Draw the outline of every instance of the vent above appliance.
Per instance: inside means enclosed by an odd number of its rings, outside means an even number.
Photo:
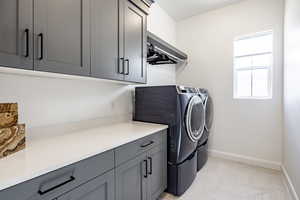
[[[173,64],[181,63],[186,61],[188,57],[188,55],[183,52],[179,50],[175,47],[164,41],[150,32],[147,32],[147,46],[148,50],[147,55],[147,62],[152,65]]]

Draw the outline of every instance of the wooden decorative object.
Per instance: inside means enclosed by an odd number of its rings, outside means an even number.
[[[9,128],[4,128],[0,129],[0,158],[2,158],[19,151],[24,149],[25,147],[25,124],[23,124],[19,125],[13,126]]]
[[[18,104],[16,103],[3,103],[5,104],[0,104],[0,128],[8,128],[16,125],[18,121]]]

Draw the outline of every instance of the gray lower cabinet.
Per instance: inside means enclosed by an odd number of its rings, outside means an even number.
[[[167,165],[166,167],[167,162],[166,151],[163,145],[159,145],[150,151],[148,157],[149,164],[150,170],[149,168],[148,195],[148,199],[151,200],[155,200],[163,193],[167,186]]]
[[[0,0],[0,66],[27,69],[33,69],[33,47],[32,49],[33,41],[32,35],[33,31],[33,25],[32,21],[33,17],[32,13],[33,5],[33,0]]]
[[[73,164],[54,171],[17,185],[4,190],[0,191],[0,199],[7,200],[51,200],[56,198],[84,184],[93,179],[114,169],[114,151],[112,150],[89,158]],[[114,174],[109,173],[102,177],[106,177],[102,179],[108,179]]]
[[[162,132],[153,136],[160,135],[161,137],[161,141],[155,141],[160,142],[137,157],[128,161],[116,168],[116,200],[157,200],[167,187],[167,155],[166,132]],[[134,149],[136,143],[132,143],[120,148],[120,149]],[[122,155],[117,150],[116,155],[116,160],[118,160],[118,154]],[[146,143],[141,146],[150,146],[151,143]],[[154,143],[156,143],[152,140],[154,136],[147,137]],[[148,138],[144,138],[143,140]]]
[[[114,200],[115,198],[115,191],[114,186],[115,188],[114,179],[114,172],[113,170],[109,172],[90,181],[67,193],[56,199],[59,200]]]
[[[134,159],[127,162],[128,163],[123,164],[116,169],[116,200],[147,200],[147,163],[147,159],[146,154],[142,154]]]
[[[158,196],[167,188],[167,156],[166,154],[167,150],[166,139],[167,135],[166,130],[154,134],[121,146],[113,150],[108,151],[73,164],[54,171],[17,185],[0,191],[0,199],[11,200],[157,200]]]
[[[59,73],[78,75],[84,75],[88,76],[90,73],[90,25],[89,27],[90,19],[90,0],[34,0],[34,43],[35,57],[34,68],[35,70]]]
[[[147,14],[141,10],[134,4],[128,0],[120,0],[120,48],[119,50],[121,59],[123,59],[123,68],[124,80],[127,81],[141,83],[146,83],[146,71],[147,41],[146,42],[147,37],[146,33],[147,29]]]

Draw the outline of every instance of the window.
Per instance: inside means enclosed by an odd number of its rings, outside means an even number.
[[[234,41],[234,98],[250,98],[257,99],[272,98],[272,76],[273,54],[273,32],[271,31],[256,34],[249,36],[239,38]]]

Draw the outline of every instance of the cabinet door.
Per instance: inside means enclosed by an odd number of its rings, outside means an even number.
[[[56,199],[59,200],[113,200],[115,199],[114,194],[115,196],[114,183],[114,171],[111,171],[107,173],[88,182],[58,198]]]
[[[119,58],[118,40],[119,35],[118,22],[118,11],[119,13],[118,2],[120,0],[91,0],[91,74],[93,77],[110,79],[123,80],[124,76],[122,73],[123,67],[120,59]]]
[[[123,16],[123,24],[121,23],[123,34],[120,38],[120,41],[123,42],[124,47],[124,68],[125,80],[133,82],[146,83],[146,48],[147,44],[146,37],[146,14],[129,1],[127,0],[122,0]]]
[[[90,0],[35,0],[34,3],[35,35],[35,70],[69,74],[78,75],[90,75],[90,50],[89,33],[90,27],[89,25],[90,21],[89,16]]]
[[[147,173],[146,166],[147,168],[146,161],[147,163],[145,154],[140,156],[120,166],[116,169],[116,200],[146,200],[147,196],[147,185],[146,179]]]
[[[0,66],[4,66],[16,68],[33,69],[32,41],[33,27],[33,21],[32,8],[33,4],[32,0],[0,0]]]
[[[161,144],[152,149],[149,153],[148,159],[149,163],[149,167],[148,172],[149,176],[148,183],[148,200],[155,200],[163,193],[166,188],[167,180],[167,166],[166,153],[165,149],[162,144]]]

